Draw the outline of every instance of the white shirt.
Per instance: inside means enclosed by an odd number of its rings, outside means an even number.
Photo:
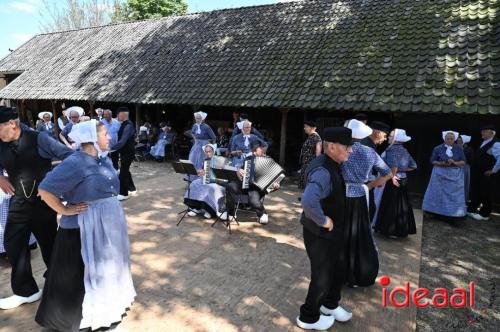
[[[486,153],[493,156],[496,160],[496,162],[492,170],[494,172],[492,173],[497,173],[500,168],[500,142],[496,142]],[[480,146],[481,148],[485,145],[489,143],[494,138],[489,138],[491,139],[484,140]]]

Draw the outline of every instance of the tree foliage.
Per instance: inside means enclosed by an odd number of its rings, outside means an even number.
[[[40,23],[42,31],[47,32],[59,31],[77,29],[103,25],[111,23],[117,9],[121,4],[120,0],[66,0],[61,6],[60,2],[47,0],[43,0],[43,7],[40,13],[42,19]]]
[[[115,14],[113,18],[114,21],[131,21],[163,17],[178,14],[182,14],[187,12],[187,3],[183,0],[127,0],[116,8]]]

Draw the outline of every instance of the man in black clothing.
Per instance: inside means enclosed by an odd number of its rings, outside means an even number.
[[[130,194],[136,194],[136,189],[130,171],[130,167],[135,155],[135,133],[136,133],[134,125],[129,119],[129,111],[127,107],[121,107],[117,110],[118,114],[117,116],[121,124],[118,133],[118,142],[111,147],[111,151],[119,153],[120,159],[120,172],[119,176],[120,184],[120,192],[117,199],[121,201],[128,199]]]
[[[311,162],[306,171],[307,181],[303,197],[301,201],[303,212],[300,220],[303,226],[303,232],[304,242],[311,266],[311,279],[305,303],[300,307],[300,315],[296,320],[298,326],[304,329],[326,330],[332,326],[335,320],[343,322],[352,319],[352,314],[343,309],[339,304],[341,297],[341,289],[345,281],[345,265],[342,259],[343,251],[343,229],[345,222],[346,189],[341,170],[339,165],[346,161],[352,152],[352,134],[351,129],[343,127],[326,128],[322,134],[324,154],[318,157]]]
[[[496,137],[495,127],[492,125],[486,125],[481,128],[481,134],[483,141],[479,149],[474,153],[471,164],[471,185],[470,194],[471,202],[468,208],[468,215],[474,219],[479,220],[488,220],[492,209],[492,202],[495,189],[499,187],[496,186],[497,175],[500,168],[500,142]],[[481,207],[478,212],[480,205]]]
[[[30,259],[30,251],[28,241],[31,233],[33,233],[40,247],[44,262],[48,267],[57,229],[57,214],[37,196],[37,187],[51,168],[51,159],[57,159],[62,160],[74,152],[49,136],[47,133],[39,133],[21,124],[14,108],[0,107],[0,167],[7,171],[8,177],[0,176],[0,190],[12,196],[10,201],[6,227],[4,235],[4,242],[7,255],[12,268],[11,284],[14,295],[0,300],[0,309],[11,309],[23,304],[38,301],[42,294],[33,278]]]

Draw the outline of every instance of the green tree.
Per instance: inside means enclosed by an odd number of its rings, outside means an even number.
[[[187,3],[183,0],[126,0],[124,3],[117,5],[113,19],[113,21],[130,21],[163,17],[178,14],[182,14],[187,12]]]

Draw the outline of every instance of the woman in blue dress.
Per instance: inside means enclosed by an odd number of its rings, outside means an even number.
[[[382,157],[386,163],[391,169],[393,176],[392,181],[388,181],[385,185],[379,207],[377,211],[374,230],[385,235],[395,237],[406,237],[410,234],[416,234],[416,225],[412,207],[408,194],[407,187],[407,172],[415,170],[417,167],[416,163],[404,146],[403,144],[411,140],[411,136],[407,136],[405,129],[395,129],[390,133],[389,140],[390,145],[382,155]]]
[[[161,127],[161,132],[155,145],[151,146],[150,152],[151,156],[157,160],[157,161],[161,161],[165,156],[166,151],[166,146],[172,143],[175,137],[175,133],[173,132],[171,127],[166,124]]]
[[[252,154],[251,146],[257,143],[265,149],[268,149],[268,144],[264,141],[258,136],[251,133],[252,129],[252,124],[249,120],[245,120],[240,123],[241,127],[241,133],[235,135],[231,141],[230,152],[232,159],[232,166],[238,168],[243,166],[246,157]]]
[[[392,172],[375,150],[360,143],[361,140],[372,134],[372,129],[360,121],[353,119],[348,122],[347,126],[352,132],[353,143],[352,151],[347,161],[341,164],[342,175],[346,185],[346,221],[344,227],[344,248],[345,252],[347,284],[351,286],[370,286],[374,284],[379,270],[379,262],[377,249],[373,238],[369,212],[369,189],[382,185],[392,177]],[[372,177],[372,170],[376,170],[379,175],[376,179]]]
[[[46,132],[53,138],[57,140],[56,135],[55,129],[55,125],[51,122],[52,117],[52,113],[48,112],[41,112],[37,115],[42,122],[38,125],[37,130],[39,132]]]
[[[200,177],[192,182],[184,197],[185,204],[191,208],[191,211],[187,214],[192,217],[201,214],[207,219],[213,218],[222,213],[224,207],[225,193],[224,182],[217,180],[213,172],[213,168],[223,168],[227,163],[227,159],[219,156],[215,156],[215,151],[217,151],[217,146],[214,144],[208,144],[202,148],[205,152],[206,160],[209,164],[208,184],[203,182],[206,170],[202,168],[198,170],[198,174]]]
[[[53,209],[62,215],[55,243],[41,302],[35,319],[42,326],[60,331],[75,331],[88,328],[92,330],[110,326],[114,323],[120,322],[124,313],[131,305],[136,295],[131,277],[129,243],[125,215],[117,196],[119,192],[119,181],[115,170],[105,151],[109,148],[110,137],[105,126],[95,120],[74,125],[69,137],[81,146],[80,150],[74,153],[48,174],[39,186],[39,195]],[[62,200],[69,202],[64,206]]]
[[[212,143],[216,141],[216,136],[211,127],[207,125],[204,121],[207,117],[207,113],[201,112],[194,113],[195,124],[192,126],[191,133],[194,139],[194,143],[190,151],[189,155],[189,159],[193,164],[197,170],[202,169],[204,158],[205,160],[205,155],[203,151],[203,146],[209,143]]]
[[[425,193],[422,207],[423,211],[427,212],[446,219],[461,218],[465,216],[467,211],[465,202],[464,175],[465,156],[462,146],[455,143],[459,136],[458,132],[450,131],[444,131],[442,135],[444,143],[435,147],[432,153],[430,160],[433,166],[431,177]]]

